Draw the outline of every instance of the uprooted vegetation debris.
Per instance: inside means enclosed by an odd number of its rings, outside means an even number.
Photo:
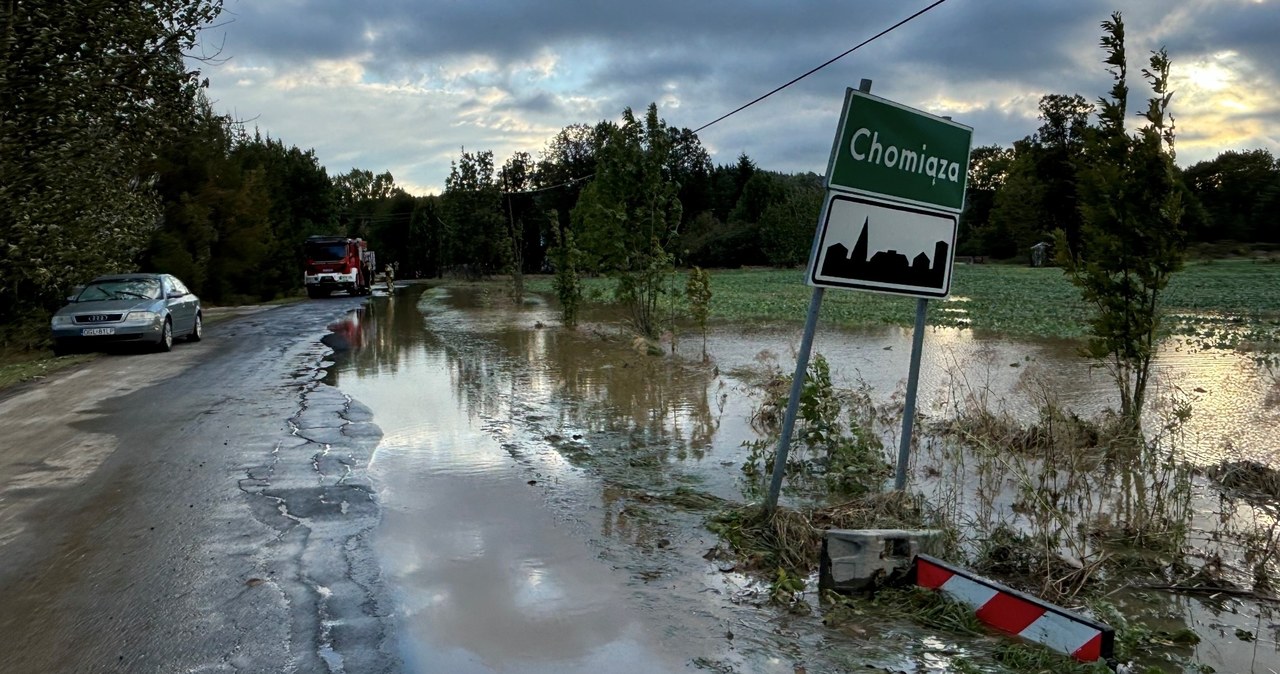
[[[1209,476],[1223,488],[1248,499],[1275,507],[1280,507],[1280,472],[1256,461],[1238,460],[1233,461],[1225,460],[1208,470]]]
[[[1226,462],[1204,473],[1224,492],[1246,500],[1269,517],[1237,530],[1194,531],[1193,501],[1213,486],[1194,482],[1198,472],[1186,455],[1182,425],[1192,416],[1191,404],[1176,391],[1162,401],[1161,421],[1137,432],[1113,413],[1086,419],[1059,405],[1052,388],[1027,371],[1019,405],[1034,412],[1015,414],[970,389],[957,388],[942,420],[924,420],[916,451],[919,479],[913,492],[885,492],[889,451],[882,439],[893,434],[894,402],[876,406],[865,383],[845,391],[833,386],[826,361],[816,357],[803,390],[793,452],[786,471],[791,507],[780,507],[769,517],[753,505],[724,510],[711,517],[707,526],[722,537],[723,554],[736,558],[734,569],[754,574],[773,585],[769,598],[794,610],[798,597],[812,587],[825,531],[832,528],[930,528],[942,531],[943,558],[1021,590],[1104,621],[1113,620],[1095,601],[1124,588],[1178,592],[1216,589],[1230,596],[1269,600],[1280,550],[1280,526],[1275,513],[1280,473],[1255,462]],[[790,381],[777,372],[760,380],[761,400],[752,421],[762,440],[747,444],[751,452],[743,471],[757,486],[768,478]],[[1161,649],[1162,642],[1188,644],[1199,637],[1189,630],[1158,632],[1131,621],[1116,621],[1113,625],[1137,645],[1125,657],[1143,666],[1176,661],[1187,665],[1191,651]],[[1041,649],[1006,643],[988,654],[1016,671],[1097,671]],[[914,622],[965,635],[962,620],[932,620],[934,612],[893,593],[886,600],[908,609]],[[868,599],[823,597],[823,623],[840,630],[841,616],[867,608]],[[851,482],[831,478],[845,472],[841,461],[857,463]],[[798,588],[797,578],[809,578],[807,589]],[[1225,505],[1223,522],[1233,517]]]
[[[741,562],[740,570],[774,573],[779,568],[794,576],[808,577],[816,569],[823,538],[827,529],[904,528],[923,528],[931,524],[920,497],[899,492],[889,492],[864,495],[837,505],[798,510],[780,507],[770,515],[753,505],[742,506],[718,512],[709,519],[708,526],[712,531],[718,533]]]

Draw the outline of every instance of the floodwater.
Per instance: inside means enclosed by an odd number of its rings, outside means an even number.
[[[702,523],[726,502],[744,503],[751,492],[742,472],[759,374],[775,368],[791,371],[800,330],[712,331],[703,362],[701,337],[684,333],[676,344],[677,358],[644,355],[615,327],[559,330],[555,313],[535,297],[518,310],[482,289],[448,289],[409,285],[334,327],[335,358],[326,380],[369,407],[384,435],[369,469],[384,509],[375,545],[398,605],[405,662],[411,672],[647,672],[695,669],[725,672],[815,672],[867,667],[896,671],[944,671],[958,658],[983,666],[991,642],[958,644],[914,625],[875,621],[838,632],[823,628],[820,615],[794,615],[768,605],[767,589],[709,553],[718,542]],[[1047,391],[1083,416],[1112,404],[1110,381],[1075,355],[1072,345],[981,338],[970,331],[929,329],[922,372],[920,409],[928,416],[945,416],[961,395],[980,395],[1027,415],[1026,390]],[[1226,352],[1196,353],[1176,343],[1161,354],[1157,396],[1185,395],[1195,408],[1187,433],[1190,454],[1207,464],[1228,457],[1275,463],[1278,408],[1274,377],[1246,356]],[[910,331],[884,328],[858,332],[820,330],[814,348],[830,361],[837,384],[867,383],[881,402],[901,395],[910,349]],[[1186,654],[1224,671],[1267,671],[1257,664],[1277,661],[1276,626],[1253,607],[1244,607],[1253,657],[1209,642]],[[1230,636],[1242,619],[1239,606],[1181,600],[1158,610],[1183,625],[1211,624]]]

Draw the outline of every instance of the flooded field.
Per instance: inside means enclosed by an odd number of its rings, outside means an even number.
[[[1000,640],[949,637],[907,622],[875,618],[834,630],[823,627],[820,611],[796,614],[768,605],[768,587],[737,571],[732,561],[711,553],[719,543],[703,522],[725,505],[751,501],[753,492],[741,468],[747,452],[742,443],[758,438],[748,422],[760,400],[757,382],[776,367],[789,372],[800,330],[713,330],[703,361],[701,336],[681,335],[674,356],[648,356],[608,322],[574,332],[558,329],[556,314],[535,298],[518,310],[483,289],[407,287],[378,299],[335,329],[330,341],[336,352],[327,381],[371,408],[384,436],[369,469],[385,511],[376,544],[398,603],[410,671],[643,672],[695,669],[726,672],[911,671],[947,671],[962,660],[975,671],[1002,671],[984,655]],[[1111,381],[1076,356],[1072,344],[983,339],[966,330],[930,329],[922,373],[921,410],[927,418],[945,418],[964,395],[983,395],[1017,414],[1035,414],[1024,392],[1029,386],[1053,392],[1061,404],[1085,416],[1111,405]],[[1194,411],[1186,426],[1187,452],[1199,463],[1245,458],[1275,466],[1280,395],[1270,370],[1235,352],[1191,352],[1184,344],[1171,344],[1160,357],[1159,392],[1189,400]],[[1142,613],[1202,634],[1201,644],[1176,647],[1180,655],[1223,671],[1266,672],[1277,662],[1277,620],[1256,604],[1226,595],[1206,601],[1136,590],[1116,599],[1142,606]],[[881,404],[900,396],[910,350],[909,332],[887,328],[857,332],[819,330],[815,349],[825,355],[840,386],[867,385]],[[925,453],[917,468],[936,460]]]

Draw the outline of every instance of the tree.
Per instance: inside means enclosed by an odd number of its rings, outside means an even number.
[[[991,209],[981,231],[986,253],[999,257],[1025,256],[1029,247],[1051,236],[1054,231],[1062,229],[1073,246],[1078,241],[1080,225],[1077,167],[1081,159],[1092,105],[1079,95],[1048,94],[1040,99],[1039,107],[1042,124],[1036,133],[1014,143],[1012,160],[1006,167],[1002,183],[991,199]],[[995,160],[997,169],[1002,158],[998,156],[986,158]]]
[[[345,235],[366,238],[370,237],[370,227],[374,219],[377,208],[399,190],[390,171],[375,175],[372,171],[353,168],[347,173],[334,177],[333,184],[336,191],[336,198]]]
[[[806,263],[810,254],[815,230],[822,206],[824,191],[820,180],[808,181],[804,175],[783,180],[777,197],[765,205],[759,220],[760,248],[767,258],[770,265],[778,267],[792,267]]]
[[[377,263],[385,270],[393,264],[397,274],[407,276],[409,272],[408,265],[408,257],[412,244],[412,222],[418,206],[418,200],[397,186],[386,196],[375,202],[371,218],[368,222],[367,233],[368,245],[376,254]]]
[[[769,264],[768,258],[762,250],[760,223],[770,203],[783,200],[787,192],[783,174],[760,171],[746,153],[739,155],[736,164],[715,166],[706,182],[706,194],[682,187],[680,197],[684,212],[678,248],[681,263],[711,267],[731,267]],[[801,182],[807,181],[812,174],[794,177]],[[686,194],[694,203],[685,202]]]
[[[1219,154],[1215,159],[1197,163],[1186,170],[1185,179],[1189,188],[1203,206],[1212,228],[1212,236],[1217,239],[1262,242],[1280,242],[1280,171],[1280,161],[1267,150],[1258,149],[1250,151],[1229,151]]]
[[[198,294],[205,295],[214,245],[220,235],[213,204],[218,199],[213,195],[241,177],[239,169],[229,158],[235,141],[234,130],[227,118],[214,113],[210,104],[202,100],[189,125],[189,132],[165,148],[152,163],[151,169],[158,177],[154,187],[163,205],[161,224],[153,230],[141,261],[141,268],[175,274]]]
[[[964,209],[960,220],[956,253],[968,255],[997,254],[990,249],[993,243],[987,240],[987,233],[996,198],[1006,181],[1014,160],[1014,149],[995,145],[976,147],[971,151]]]
[[[512,283],[512,301],[517,305],[522,305],[524,289],[523,283],[525,240],[525,220],[524,213],[532,207],[532,199],[527,195],[519,194],[531,186],[535,165],[530,155],[526,152],[517,152],[505,162],[499,173],[499,182],[501,186],[506,217],[504,235],[504,244],[507,249],[508,272]]]
[[[214,113],[210,104],[202,97],[185,134],[164,148],[148,169],[158,177],[154,186],[164,206],[163,216],[138,264],[143,269],[173,273],[210,301],[226,301],[231,295],[253,301],[266,300],[297,290],[301,286],[302,244],[308,235],[334,233],[337,220],[334,187],[315,155],[258,133],[248,134],[228,117]]]
[[[266,186],[265,171],[261,168],[245,171],[229,179],[226,183],[203,193],[209,202],[218,234],[211,247],[208,273],[201,294],[211,302],[226,303],[239,303],[257,300],[272,293],[264,291],[261,272],[270,252],[271,227],[269,219],[270,201]]]
[[[711,209],[713,205],[712,178],[713,169],[709,155],[696,134],[687,128],[678,128],[667,127],[668,142],[671,149],[667,164],[668,178],[679,186],[678,197],[682,205],[682,230],[696,216]]]
[[[442,260],[444,225],[439,213],[440,209],[440,198],[435,196],[417,197],[411,220],[403,274],[407,277],[435,277],[440,275],[443,269]]]
[[[1109,96],[1099,99],[1099,125],[1088,134],[1080,176],[1082,225],[1079,242],[1073,244],[1061,228],[1056,233],[1059,257],[1071,281],[1080,289],[1083,299],[1096,308],[1086,353],[1107,365],[1121,395],[1121,418],[1138,434],[1158,334],[1162,292],[1181,265],[1185,245],[1181,222],[1183,207],[1173,157],[1175,135],[1172,116],[1167,112],[1173,94],[1168,90],[1170,62],[1164,49],[1152,53],[1143,75],[1154,93],[1142,115],[1146,123],[1132,136],[1126,131],[1127,70],[1122,17],[1118,11],[1103,23],[1105,62],[1115,81]]]
[[[573,230],[569,228],[553,228],[554,245],[549,252],[554,268],[553,286],[560,302],[563,325],[570,328],[576,327],[583,292],[579,272],[582,262],[582,253],[576,244]]]
[[[451,170],[441,202],[442,216],[446,224],[444,257],[446,265],[462,267],[470,278],[478,278],[506,268],[508,264],[509,248],[505,243],[506,219],[502,206],[502,194],[495,176],[492,151],[469,153],[463,149],[460,159],[451,163]]]
[[[1084,150],[1086,134],[1089,129],[1089,117],[1094,107],[1080,95],[1049,94],[1040,100],[1042,125],[1035,136],[1037,173],[1044,184],[1041,200],[1041,226],[1035,238],[1047,236],[1060,229],[1064,231],[1069,242],[1074,244],[1078,241],[1081,222],[1080,210],[1081,204],[1076,182],[1077,166]],[[1023,248],[1038,241],[1019,241]]]
[[[622,123],[611,132],[600,151],[595,179],[584,190],[572,214],[572,226],[591,267],[616,279],[617,299],[630,309],[633,326],[645,336],[655,337],[659,330],[658,305],[666,280],[673,268],[673,259],[667,248],[677,234],[682,212],[677,185],[669,179],[666,171],[670,155],[670,139],[665,122],[658,118],[656,104],[651,104],[643,121],[637,120],[629,107],[624,111]]]
[[[1046,230],[1047,218],[1044,206],[1046,192],[1053,188],[1038,172],[1037,150],[1031,138],[1014,143],[1013,158],[1009,164],[1000,189],[995,192],[987,224],[981,232],[985,254],[1000,258],[1013,258],[1023,254],[1028,247],[1037,243],[1052,230]]]
[[[546,235],[547,240],[563,239],[564,232],[570,226],[572,210],[576,204],[583,189],[596,172],[597,156],[606,139],[616,127],[612,122],[602,121],[594,126],[583,124],[574,124],[566,127],[556,134],[543,151],[537,164],[533,184],[540,191],[539,202],[542,208],[555,212],[553,227],[558,231]]]
[[[8,335],[25,323],[43,324],[43,315],[75,285],[99,273],[131,270],[160,217],[160,206],[145,164],[189,122],[201,82],[198,70],[188,70],[183,53],[195,45],[199,31],[221,12],[222,0],[170,0],[142,3],[120,3],[91,0],[44,2],[12,0],[0,7],[0,177],[0,324]]]
[[[339,218],[336,190],[324,167],[319,162],[313,151],[288,146],[280,140],[255,132],[252,136],[242,133],[233,133],[230,160],[243,172],[260,172],[262,186],[269,201],[269,231],[264,234],[267,251],[266,258],[253,274],[259,286],[258,297],[264,300],[299,290],[304,256],[303,243],[308,236],[333,234],[337,231]]]
[[[746,186],[757,171],[757,164],[743,151],[739,156],[735,165],[718,167],[715,173],[715,190],[714,213],[719,221],[727,223],[730,219],[730,213],[736,206],[741,198]]]
[[[699,267],[694,266],[690,271],[686,284],[686,295],[691,313],[702,335],[702,353],[704,362],[707,358],[707,331],[712,291],[709,273]]]

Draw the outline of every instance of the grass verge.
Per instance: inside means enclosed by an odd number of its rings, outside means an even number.
[[[0,391],[24,383],[41,379],[59,371],[88,362],[96,358],[98,354],[90,353],[56,357],[40,352],[27,352],[22,354],[11,354],[4,358],[4,363],[0,365]]]

